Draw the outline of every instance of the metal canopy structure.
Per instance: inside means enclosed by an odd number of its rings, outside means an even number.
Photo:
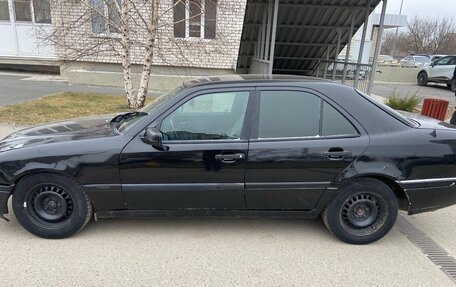
[[[245,15],[237,66],[237,70],[242,73],[269,74],[284,74],[315,75],[315,70],[322,61],[333,60],[334,65],[338,61],[337,57],[343,48],[348,44],[347,49],[350,50],[350,42],[354,34],[368,19],[370,14],[382,0],[248,0]],[[383,20],[385,15],[386,0],[384,0],[382,12]],[[383,23],[381,20],[379,32],[381,37],[383,29]],[[348,63],[349,50],[344,63]],[[343,81],[345,81],[346,70],[343,74]],[[378,56],[380,46],[376,52]]]

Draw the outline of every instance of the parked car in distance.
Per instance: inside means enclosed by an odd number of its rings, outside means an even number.
[[[352,60],[350,60],[346,63],[344,58],[338,58],[338,60],[336,63],[336,77],[340,79],[343,75],[344,68],[346,65],[346,78],[349,79],[355,79],[355,76],[358,65],[356,61]],[[366,72],[368,68],[366,65],[360,65],[359,70],[358,76],[358,80],[363,80],[366,76]],[[328,66],[327,72],[332,73],[334,68],[334,63],[333,63]]]
[[[450,88],[455,91],[456,87],[455,80],[453,76],[456,65],[456,55],[450,55],[441,58],[433,62],[429,65],[424,66],[417,74],[417,81],[418,85],[422,86],[426,86],[429,82],[446,84]]]
[[[394,66],[399,65],[399,61],[395,59],[392,56],[388,55],[379,55],[378,58],[378,63],[379,65],[383,65],[387,66],[389,65]]]
[[[424,66],[425,64],[429,62],[430,58],[426,56],[418,55],[410,55],[412,56],[408,56],[402,59],[400,62],[401,67],[406,68],[420,68]]]
[[[0,141],[0,216],[8,213],[7,199],[12,195],[12,206],[19,223],[33,234],[46,238],[65,238],[81,230],[93,216],[100,218],[193,217],[201,216],[232,217],[313,218],[321,215],[326,226],[338,238],[348,243],[365,244],[384,237],[394,225],[399,209],[415,214],[452,205],[456,203],[456,157],[456,127],[428,118],[408,118],[350,87],[319,79],[287,76],[230,75],[190,81],[158,98],[141,110],[114,116],[108,115],[63,121],[30,128],[14,133]]]

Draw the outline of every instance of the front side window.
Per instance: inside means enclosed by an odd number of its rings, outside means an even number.
[[[264,91],[261,93],[259,115],[258,138],[262,139],[281,138],[296,138],[307,137],[330,136],[356,135],[357,131],[349,121],[339,112],[319,97],[310,93],[295,91]]]
[[[171,141],[176,140],[209,140],[232,139],[239,139],[241,135],[243,125],[249,96],[249,92],[245,91],[225,92],[205,94],[193,98],[185,103],[174,111],[163,120],[160,129],[164,135],[165,140]]]
[[[436,61],[435,64],[436,65],[449,65],[449,63],[451,59],[451,57],[445,57],[443,58],[442,58]]]
[[[452,59],[449,64],[450,65],[456,65],[456,57],[452,57]]]
[[[179,38],[187,38],[189,37],[194,38],[215,39],[216,33],[217,0],[174,0],[173,12],[174,32],[174,37]],[[189,1],[187,6],[187,1]]]

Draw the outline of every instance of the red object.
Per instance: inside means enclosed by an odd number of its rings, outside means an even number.
[[[421,114],[422,115],[434,118],[443,121],[445,120],[445,116],[448,108],[449,102],[445,100],[429,98],[425,98],[423,104]]]

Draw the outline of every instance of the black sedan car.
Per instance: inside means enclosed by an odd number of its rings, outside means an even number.
[[[201,216],[240,217],[322,218],[329,230],[340,239],[348,243],[365,244],[381,239],[394,225],[399,208],[411,214],[434,210],[456,203],[456,131],[454,126],[426,118],[410,118],[394,111],[352,88],[323,80],[298,77],[231,76],[190,81],[158,98],[154,102],[137,112],[72,120],[35,127],[17,132],[0,141],[0,213],[2,217],[9,212],[7,202],[12,195],[12,207],[19,222],[32,233],[45,238],[64,238],[81,230],[92,218],[191,217]]]

